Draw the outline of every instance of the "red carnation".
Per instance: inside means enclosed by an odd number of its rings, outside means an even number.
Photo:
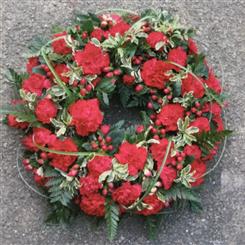
[[[168,61],[171,61],[180,65],[181,66],[185,67],[187,62],[187,55],[185,51],[182,47],[176,47],[178,48],[171,49],[168,54]],[[172,69],[177,70],[175,71],[180,71],[181,69],[181,68],[175,65],[172,65]]]
[[[147,157],[147,152],[146,148],[142,147],[138,147],[134,144],[131,144],[126,141],[127,142],[122,143],[119,149],[119,153],[115,154],[115,156],[120,163],[123,164],[128,164],[129,175],[133,176],[137,174],[139,170],[143,170]]]
[[[186,145],[184,148],[184,153],[188,156],[193,156],[196,160],[201,158],[201,153],[202,155],[200,148],[196,145],[192,144],[194,145]]]
[[[96,216],[101,217],[105,215],[105,198],[101,195],[97,193],[94,193],[87,196],[83,196],[81,202],[80,201],[80,206],[81,210],[85,212],[86,214]]]
[[[183,119],[184,115],[184,108],[179,104],[168,104],[163,106],[160,112],[157,116],[157,118],[161,123],[162,125],[166,127],[166,131],[173,131],[177,130],[177,122],[179,118]]]
[[[168,143],[168,140],[165,138],[164,138],[159,141],[159,144],[152,144],[150,148],[150,150],[152,154],[153,159],[160,163],[161,164],[164,158],[166,151]],[[167,163],[171,162],[172,159],[169,153],[167,160]]]
[[[191,37],[190,39],[189,37],[188,42],[188,47],[190,54],[197,54],[198,53],[198,49],[196,44]]]
[[[223,131],[224,130],[224,126],[223,121],[221,117],[222,116],[217,116],[212,119],[216,124],[216,128],[217,127],[216,129],[219,133],[219,131]]]
[[[22,139],[22,143],[28,150],[33,151],[38,151],[38,149],[34,142],[39,145],[44,147],[45,146],[48,144],[52,144],[56,139],[56,136],[49,130],[45,128],[41,127],[39,128],[33,128],[33,134],[26,136]]]
[[[61,39],[59,40],[53,41],[51,45],[53,49],[54,52],[59,54],[66,55],[72,52],[72,50],[67,44],[65,40],[66,39]],[[54,39],[59,37],[63,37],[66,38],[64,37],[68,34],[65,32],[60,32],[62,33],[58,33],[54,35],[53,36]]]
[[[114,190],[112,194],[112,199],[122,205],[127,206],[128,206],[134,203],[140,196],[142,190],[141,185],[137,184],[133,184],[133,185],[129,182],[124,182],[121,186]]]
[[[208,79],[206,80],[204,80],[204,82],[206,85],[217,93],[220,94],[221,92],[221,87],[220,82],[216,77],[212,69],[209,69]]]
[[[52,100],[48,99],[43,99],[39,101],[38,102],[35,108],[35,114],[38,120],[44,123],[50,123],[50,120],[56,116],[57,112],[57,108],[55,104]]]
[[[85,75],[93,75],[97,74],[98,75],[102,73],[103,68],[108,67],[110,64],[109,56],[107,53],[103,53],[100,47],[98,47],[91,43],[87,43],[83,51],[77,51],[74,56],[76,62],[78,66],[82,66],[84,76]]]
[[[66,76],[66,73],[70,71],[70,70],[66,64],[58,64],[55,66],[55,70],[56,72],[59,76],[63,82],[67,83],[69,82],[69,78],[70,77]]]
[[[18,119],[13,115],[8,115],[7,118],[7,122],[9,126],[16,128],[24,129],[28,127],[29,125],[29,123],[25,122],[19,122],[15,119]]]
[[[199,128],[199,132],[197,133],[200,133],[204,131],[206,131],[204,132],[210,131],[210,125],[209,120],[205,117],[200,117],[198,118],[194,120],[196,121],[191,122],[190,126],[196,127]]]
[[[39,65],[39,59],[36,57],[32,57],[28,59],[28,63],[26,65],[26,69],[29,74],[32,74],[32,69],[37,66]]]
[[[33,73],[29,78],[23,81],[22,88],[24,90],[27,92],[29,92],[37,94],[39,96],[43,95],[42,94],[43,89],[47,89],[51,87],[51,82],[44,76],[39,74]]]
[[[77,133],[78,134],[82,136],[86,136],[90,133],[94,132],[98,129],[101,124],[103,119],[103,115],[100,110],[99,107],[99,103],[98,99],[90,99],[88,100],[79,100],[72,104],[69,108],[69,113],[71,114],[72,118],[72,125],[75,125]]]
[[[95,38],[99,40],[100,42],[104,36],[104,31],[100,28],[96,28],[92,31],[91,36],[91,38]]]
[[[45,177],[37,174],[38,173],[34,173],[34,180],[37,184],[41,186],[45,186],[46,182],[47,184],[48,178]]]
[[[50,164],[54,167],[66,172],[71,165],[76,161],[77,157],[75,156],[65,155],[61,154],[49,153],[48,156],[51,160]],[[49,146],[50,149],[53,150],[67,152],[77,152],[78,150],[77,146],[76,145],[71,138],[66,138],[64,141],[57,139],[52,143]]]
[[[173,183],[177,176],[177,172],[176,169],[175,169],[170,166],[166,166],[166,164],[163,168],[163,169],[160,175],[160,178],[163,184],[165,190],[166,188],[166,190],[170,189]],[[158,164],[158,171],[161,165],[163,163],[161,162],[156,163]]]
[[[106,171],[111,169],[112,165],[112,159],[110,157],[106,156],[95,156],[93,159],[88,162],[87,167],[90,175],[91,175],[98,178],[102,173]]]
[[[130,27],[130,25],[123,21],[121,21],[117,23],[109,29],[109,33],[113,36],[114,36],[118,33],[122,36]]]
[[[128,74],[125,74],[123,77],[123,83],[128,86],[132,85],[134,82],[135,81],[135,77]]]
[[[217,103],[216,102],[212,103],[213,104],[207,102],[207,103],[204,104],[202,108],[202,112],[211,112],[214,116],[215,117],[220,117],[222,112],[221,106]]]
[[[159,89],[163,89],[165,87],[165,83],[169,80],[169,76],[165,73],[171,69],[171,65],[168,64],[160,60],[158,60],[155,58],[152,59],[147,61],[143,64],[143,67],[141,73],[142,78],[147,86],[154,87]]]
[[[148,205],[150,206],[142,210],[137,212],[139,214],[146,216],[156,214],[164,208],[164,203],[158,199],[156,195],[149,195],[143,199],[143,202]]]
[[[192,76],[189,72],[186,78],[182,80],[182,86],[181,88],[182,92],[182,96],[184,96],[184,94],[192,91],[193,92],[193,96],[197,98],[202,98],[204,96],[205,92],[204,87],[201,81],[203,80],[201,78],[199,82],[194,76]]]
[[[162,42],[165,44],[168,42],[168,38],[161,32],[151,32],[146,39],[147,42],[151,48],[155,49],[157,43]]]
[[[191,182],[191,186],[194,187],[194,186],[198,186],[204,182],[204,178],[202,176],[206,171],[206,166],[204,162],[200,161],[194,161],[191,165],[191,172],[195,173],[193,175],[193,176],[196,180],[195,182]]]
[[[88,195],[92,193],[98,192],[98,190],[102,188],[102,184],[98,182],[98,178],[93,177],[95,176],[88,175],[88,176],[80,178],[80,194],[83,195]]]

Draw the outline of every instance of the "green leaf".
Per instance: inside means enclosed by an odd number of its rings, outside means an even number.
[[[15,70],[10,68],[11,69],[8,69],[5,75],[9,82],[10,82],[15,85],[17,89],[20,89],[22,85],[23,80],[27,79],[29,75],[27,74],[29,73],[26,73],[18,74]]]
[[[204,156],[208,155],[210,151],[211,150],[212,150],[217,143],[222,141],[227,137],[232,134],[232,131],[230,130],[224,130],[222,131],[210,131],[206,132],[204,131],[196,136],[197,140],[197,143],[201,149]]]
[[[158,234],[158,231],[161,226],[162,217],[164,216],[160,215],[152,215],[150,216],[146,216],[146,226],[148,234],[149,239],[151,240],[155,240]]]
[[[105,216],[107,227],[107,231],[109,240],[111,241],[116,237],[117,233],[118,226],[119,220],[119,209],[117,205],[113,202],[111,200],[107,200],[105,204]]]
[[[30,45],[28,46],[30,53],[28,53],[32,56],[38,56],[40,55],[40,51],[43,46],[48,42],[48,39],[42,36],[38,37],[35,37],[32,41]]]
[[[189,55],[188,62],[191,65],[193,73],[198,76],[208,78],[208,68],[204,61],[205,59],[205,55],[201,53],[201,54],[190,56]]]

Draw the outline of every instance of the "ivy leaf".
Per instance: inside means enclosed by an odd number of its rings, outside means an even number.
[[[119,220],[119,209],[117,205],[112,201],[111,200],[107,200],[105,204],[105,216],[107,227],[107,231],[109,240],[111,241],[116,237],[117,233],[118,226]]]

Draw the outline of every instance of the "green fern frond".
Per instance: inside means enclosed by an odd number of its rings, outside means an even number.
[[[153,215],[149,216],[146,216],[146,226],[148,234],[149,239],[152,240],[156,239],[158,232],[158,230],[161,225],[161,223],[163,215]]]
[[[111,242],[116,236],[117,234],[118,225],[119,221],[119,209],[117,205],[110,200],[107,200],[105,206],[105,212],[106,210],[105,216],[107,227],[108,237]]]

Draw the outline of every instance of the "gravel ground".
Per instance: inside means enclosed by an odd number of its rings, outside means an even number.
[[[209,60],[213,61],[220,60],[223,66],[224,74],[225,90],[229,97],[230,104],[227,110],[228,126],[236,132],[228,141],[226,152],[220,165],[207,180],[202,195],[205,210],[199,215],[186,212],[174,214],[166,218],[160,229],[159,238],[154,242],[147,240],[145,228],[140,218],[128,218],[121,221],[119,235],[113,244],[157,244],[174,245],[183,244],[224,245],[244,244],[245,234],[245,225],[244,194],[245,184],[244,180],[245,162],[245,120],[244,113],[245,95],[244,88],[245,78],[244,74],[245,54],[245,31],[244,27],[245,19],[245,1],[200,0],[196,1],[136,1],[130,0],[118,1],[100,0],[102,1],[54,0],[47,1],[41,0],[37,1],[25,0],[20,1],[8,0],[0,0],[1,18],[1,85],[0,89],[1,99],[1,104],[9,101],[12,94],[11,89],[2,75],[6,67],[12,67],[20,71],[24,60],[23,55],[26,50],[26,45],[37,34],[48,35],[50,26],[56,23],[63,23],[71,17],[73,10],[93,11],[111,7],[117,7],[138,10],[151,7],[157,8],[161,7],[181,16],[182,22],[198,28],[198,37],[209,51]],[[70,227],[48,226],[44,225],[43,221],[48,208],[45,200],[28,189],[22,182],[18,175],[16,167],[16,149],[19,145],[20,136],[18,131],[1,126],[1,201],[1,230],[0,243],[4,245],[15,244],[21,245],[48,244],[52,245],[59,244],[110,244],[105,237],[105,227],[101,226],[96,230],[92,228],[90,220],[85,217],[78,218]]]

